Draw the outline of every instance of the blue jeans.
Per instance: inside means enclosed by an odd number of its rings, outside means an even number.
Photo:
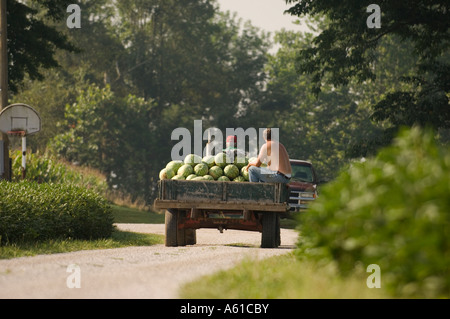
[[[289,183],[290,180],[278,173],[267,168],[263,167],[250,166],[248,170],[249,174],[249,181],[252,182],[257,182],[278,183]]]

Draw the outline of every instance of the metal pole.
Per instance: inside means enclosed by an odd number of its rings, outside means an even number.
[[[26,147],[27,149],[26,135],[25,135],[23,136],[22,137],[22,179],[26,180],[25,179],[26,177]]]
[[[7,43],[7,10],[6,6],[7,0],[0,0],[0,111],[8,105],[8,66]],[[7,180],[11,180],[11,175],[9,153],[9,140],[6,134],[0,133],[0,140],[4,140],[3,146],[4,150],[3,155],[4,169],[4,173],[2,177]]]

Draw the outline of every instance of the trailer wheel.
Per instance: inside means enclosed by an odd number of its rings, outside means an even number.
[[[182,213],[178,210],[174,209],[168,209],[165,214],[165,246],[167,247],[186,246],[185,230],[178,227],[181,216]]]
[[[178,213],[176,210],[172,210],[168,209],[165,213],[165,246],[168,247],[174,247],[178,246],[177,240],[178,224]]]
[[[261,248],[275,248],[278,246],[279,230],[279,223],[277,223],[278,217],[275,212],[266,212],[262,214],[262,231]]]
[[[276,229],[277,235],[277,240],[276,247],[279,247],[281,244],[281,231],[280,218],[279,214],[275,214],[278,216],[276,217],[277,223]]]
[[[196,229],[185,229],[185,244],[188,245],[195,245],[196,243]]]

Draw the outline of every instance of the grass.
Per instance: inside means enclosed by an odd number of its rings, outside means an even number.
[[[70,252],[84,250],[106,249],[136,246],[147,246],[164,243],[164,236],[153,234],[144,234],[115,230],[110,238],[95,240],[75,240],[71,239],[57,240],[53,240],[42,242],[30,242],[7,244],[0,247],[0,259],[7,259],[44,254],[49,254]],[[143,211],[138,209],[112,205],[115,223],[148,223],[153,224],[164,223],[164,215],[153,212]]]
[[[112,205],[113,214],[115,223],[134,223],[159,224],[163,224],[165,218],[164,214],[162,214],[155,212],[142,210],[134,208],[126,207],[124,206]]]
[[[391,298],[382,288],[368,288],[366,284],[367,277],[371,274],[361,271],[347,278],[341,277],[336,271],[332,264],[322,265],[309,261],[300,261],[291,254],[275,257],[260,261],[246,260],[232,269],[216,273],[185,285],[181,290],[181,298],[192,299],[338,299]]]
[[[297,221],[296,217],[292,217],[290,218],[286,218],[280,219],[280,227],[288,229],[295,229],[297,225]]]
[[[141,234],[130,232],[119,231],[115,230],[110,238],[103,239],[88,241],[90,240],[74,240],[70,239],[60,240],[52,240],[44,242],[22,243],[8,244],[0,247],[0,259],[8,259],[20,257],[71,252],[83,250],[108,249],[135,246],[149,246],[157,244],[161,244],[165,241],[163,235],[149,234]]]

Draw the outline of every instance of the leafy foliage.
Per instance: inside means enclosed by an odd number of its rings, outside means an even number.
[[[9,87],[13,92],[17,92],[27,74],[31,79],[43,80],[42,68],[51,68],[59,65],[55,57],[56,51],[59,49],[75,52],[77,51],[76,47],[68,41],[67,36],[52,26],[52,22],[57,21],[62,21],[65,17],[66,7],[74,1],[68,0],[49,0],[30,3],[32,1],[27,1],[7,0],[7,12],[8,30],[7,35],[9,63],[8,73]]]
[[[431,65],[419,67],[420,75],[407,77],[403,77],[401,80],[412,85],[413,90],[409,91],[395,91],[389,94],[381,101],[374,106],[373,119],[380,122],[388,120],[395,128],[404,125],[412,126],[415,125],[426,126],[450,128],[450,113],[449,100],[446,93],[450,92],[450,64],[440,62],[436,62]]]
[[[336,84],[347,84],[350,77],[357,76],[361,81],[374,77],[372,63],[375,59],[374,51],[382,37],[388,34],[397,34],[403,39],[413,40],[415,52],[422,58],[426,60],[435,59],[448,49],[450,38],[448,31],[449,24],[448,13],[450,8],[448,2],[439,0],[426,1],[418,0],[403,2],[388,1],[381,5],[382,15],[382,27],[378,29],[371,29],[367,27],[366,20],[368,16],[366,9],[371,2],[354,0],[338,1],[330,1],[326,0],[312,1],[286,0],[294,5],[287,11],[293,15],[324,15],[329,19],[330,23],[326,29],[313,40],[315,45],[301,52],[299,61],[303,62],[302,69],[315,75],[316,82],[320,81],[326,72],[332,72],[332,82]]]
[[[270,57],[266,67],[267,79],[267,90],[261,106],[257,106],[251,111],[259,116],[248,116],[247,120],[253,125],[279,127],[282,142],[286,146],[291,158],[309,160],[313,161],[319,172],[321,179],[331,179],[335,177],[340,167],[348,161],[346,157],[349,145],[354,141],[372,133],[376,129],[369,119],[369,112],[365,100],[369,99],[369,94],[364,93],[362,85],[352,85],[337,88],[327,84],[317,96],[311,93],[313,87],[311,74],[299,74],[296,70],[296,61],[299,51],[311,45],[313,38],[311,34],[300,33],[289,31],[283,31],[276,34],[275,39],[281,46],[275,55]]]
[[[394,36],[400,42],[396,46],[411,45],[410,53],[416,58],[412,74],[406,77],[398,77],[395,82],[407,82],[409,87],[397,88],[387,93],[381,100],[374,104],[373,120],[386,123],[383,135],[373,144],[384,145],[389,144],[399,127],[416,125],[431,126],[437,130],[450,128],[449,93],[449,79],[450,37],[448,32],[450,24],[449,13],[450,9],[448,1],[435,0],[429,1],[416,0],[407,2],[387,1],[381,5],[382,17],[382,28],[369,29],[366,24],[367,14],[366,9],[370,2],[357,0],[335,1],[322,0],[312,1],[286,0],[294,5],[288,10],[292,15],[302,15],[324,16],[328,23],[326,27],[314,40],[312,45],[299,51],[297,66],[300,72],[312,75],[313,90],[316,94],[321,91],[324,81],[337,85],[348,85],[353,78],[360,83],[376,80],[379,58],[384,56],[379,44],[388,36]]]
[[[26,180],[41,183],[62,183],[73,184],[96,191],[100,194],[104,194],[108,189],[105,177],[98,174],[87,174],[83,173],[78,170],[69,168],[69,164],[64,164],[54,157],[49,154],[31,153],[27,152],[27,163]],[[22,151],[17,151],[12,154],[12,159],[13,181],[18,183],[22,178]]]
[[[71,238],[78,239],[96,239],[109,237],[113,230],[113,220],[111,208],[107,201],[92,190],[70,184],[55,184],[30,182],[26,181],[15,183],[0,181],[0,191],[2,195],[0,199],[0,244],[9,243]]]
[[[116,185],[126,192],[135,193],[137,189],[148,190],[147,182],[139,176],[154,163],[151,161],[152,141],[154,140],[148,127],[149,113],[153,106],[153,102],[131,95],[124,98],[119,98],[107,87],[102,89],[93,85],[80,93],[76,103],[66,106],[65,120],[59,124],[67,128],[65,132],[56,136],[53,140],[51,145],[53,151],[70,161],[97,168],[106,174],[109,186]]]
[[[67,105],[59,119],[60,124],[51,138],[50,146],[59,155],[73,162],[98,168],[107,175],[109,185],[134,196],[145,196],[151,204],[160,167],[169,160],[171,148],[176,143],[170,141],[171,132],[178,127],[192,128],[194,119],[203,119],[205,125],[221,127],[240,127],[237,119],[241,110],[256,102],[260,96],[265,75],[262,70],[266,61],[267,38],[251,25],[244,25],[229,14],[219,14],[211,1],[192,0],[181,6],[170,1],[103,1],[103,6],[86,8],[104,18],[102,8],[115,7],[114,26],[111,21],[110,10],[105,10],[106,18],[99,20],[109,32],[84,33],[86,40],[74,32],[73,37],[86,44],[82,55],[60,55],[67,70],[77,70],[73,60],[79,60],[82,70],[83,79],[76,79],[76,104],[72,93],[70,98],[58,96],[52,107],[57,107],[60,115],[62,104]],[[100,37],[94,48],[87,44]],[[101,30],[101,26],[96,24],[94,30]],[[67,92],[73,93],[73,87],[68,87]],[[44,97],[40,104],[46,108]],[[99,50],[103,58],[97,58]],[[31,98],[36,99],[36,91]]]
[[[343,171],[335,181],[323,188],[320,197],[300,219],[301,238],[298,244],[297,254],[300,258],[306,256],[323,260],[335,260],[343,274],[349,274],[359,263],[366,267],[370,264],[377,264],[381,267],[382,284],[386,284],[392,292],[399,296],[442,297],[450,295],[449,257],[450,241],[448,234],[450,223],[450,153],[448,148],[440,149],[435,144],[432,132],[414,128],[410,130],[404,130],[395,141],[394,145],[384,149],[374,158],[362,163],[355,163],[347,170]]]

